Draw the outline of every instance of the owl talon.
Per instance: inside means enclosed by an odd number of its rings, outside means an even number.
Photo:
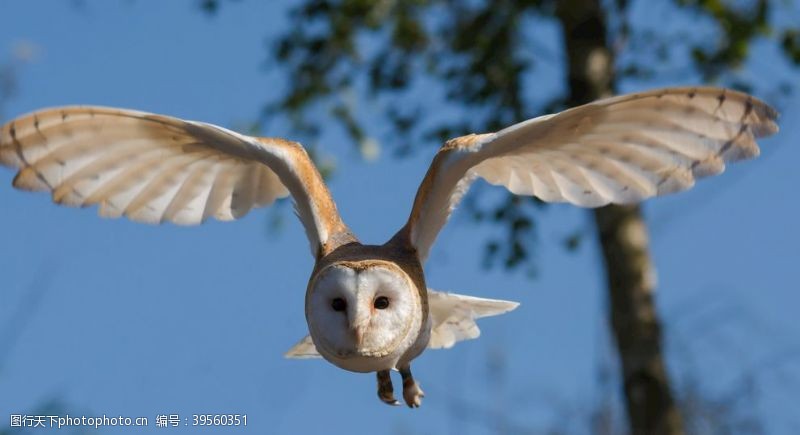
[[[404,382],[404,388],[403,393],[404,399],[407,405],[411,408],[417,408],[421,406],[422,400],[425,396],[423,391],[416,382],[412,380],[412,382],[407,386]]]
[[[381,401],[389,405],[394,406],[399,406],[400,402],[394,397],[393,391],[393,387],[389,371],[385,370],[377,372],[378,388],[378,396]]]
[[[410,370],[410,365],[399,369],[403,380],[403,396],[406,403],[410,408],[417,408],[421,406],[422,400],[425,396],[424,392],[420,387],[413,377]]]

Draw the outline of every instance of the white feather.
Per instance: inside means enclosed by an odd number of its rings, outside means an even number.
[[[310,335],[306,335],[294,346],[288,351],[284,355],[285,358],[296,359],[301,359],[322,358],[322,357],[317,350]]]
[[[542,116],[513,125],[493,134],[463,136],[447,142],[436,156],[418,192],[406,229],[421,260],[425,260],[436,237],[468,186],[464,181],[477,176],[519,195],[534,195],[547,202],[566,202],[585,207],[596,207],[611,203],[629,203],[690,188],[697,178],[722,173],[725,163],[757,156],[759,152],[755,139],[777,133],[777,112],[765,103],[749,95],[730,90],[710,88],[670,88],[604,99],[555,114]]]
[[[519,303],[510,301],[480,298],[428,289],[428,300],[432,327],[430,339],[427,347],[433,349],[451,348],[456,342],[477,338],[481,335],[475,319],[503,314],[517,308]],[[283,355],[287,358],[297,359],[322,358],[317,351],[310,336],[306,336]]]
[[[433,349],[450,348],[457,342],[476,338],[480,336],[480,331],[475,320],[480,318],[499,315],[516,309],[520,303],[510,301],[480,298],[444,292],[440,292],[428,289],[428,298],[432,323],[432,331],[428,347]]]
[[[150,223],[172,222],[184,225],[198,224],[211,216],[224,221],[242,217],[252,208],[266,205],[292,192],[314,253],[326,242],[331,228],[339,228],[343,225],[313,164],[299,145],[277,140],[257,140],[213,125],[135,111],[97,107],[76,106],[43,110],[20,117],[4,125],[0,133],[0,163],[19,169],[13,185],[21,189],[51,191],[55,203],[73,206],[99,205],[99,214],[106,217],[126,216],[135,221]],[[308,182],[316,185],[310,192]],[[326,212],[320,212],[320,203]]]

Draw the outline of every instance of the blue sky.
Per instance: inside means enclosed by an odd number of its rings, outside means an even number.
[[[425,271],[431,288],[523,302],[516,312],[481,322],[482,337],[447,351],[427,351],[413,367],[427,395],[422,409],[390,408],[377,401],[373,376],[345,372],[321,361],[286,361],[281,355],[306,333],[302,301],[312,262],[300,224],[288,212],[281,232],[269,231],[270,213],[258,209],[236,223],[212,222],[199,227],[151,226],[98,218],[94,211],[54,207],[46,196],[11,189],[12,170],[0,171],[0,358],[0,428],[7,428],[9,414],[32,412],[42,401],[59,397],[70,414],[145,416],[153,421],[156,414],[247,413],[249,433],[322,433],[335,429],[352,433],[488,433],[497,427],[483,416],[500,414],[515,426],[537,429],[559,419],[566,410],[578,414],[600,398],[596,383],[598,361],[608,358],[601,263],[592,240],[574,254],[562,249],[562,239],[579,228],[591,229],[588,213],[568,206],[551,206],[540,214],[539,278],[481,268],[482,245],[493,230],[474,226],[464,212],[456,214],[437,242]],[[800,181],[800,104],[796,97],[782,99],[781,134],[762,142],[762,158],[736,166],[688,192],[646,203],[659,284],[658,305],[668,321],[670,368],[677,374],[690,367],[711,391],[725,391],[747,369],[759,370],[759,410],[772,420],[771,433],[796,433],[789,417],[800,377],[797,268],[800,263],[800,203],[796,192]],[[284,6],[275,2],[230,3],[213,19],[199,12],[194,1],[171,2],[89,2],[76,10],[71,2],[3,2],[0,6],[0,61],[8,61],[22,44],[36,47],[34,60],[20,67],[19,94],[3,108],[6,118],[51,105],[92,104],[133,108],[231,126],[252,119],[281,86],[281,76],[264,72],[264,39],[285,29]],[[407,160],[384,157],[373,163],[360,162],[347,139],[334,131],[321,138],[325,154],[337,157],[337,172],[330,186],[344,219],[365,243],[382,243],[402,225],[434,149],[423,149]],[[272,123],[269,135],[290,135],[288,127]],[[767,53],[755,65],[776,63]],[[765,365],[785,353],[787,362]],[[474,411],[462,422],[464,405]],[[489,371],[500,363],[501,376]],[[131,433],[128,428],[102,433]]]

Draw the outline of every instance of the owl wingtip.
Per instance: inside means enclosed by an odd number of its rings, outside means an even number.
[[[770,105],[765,103],[764,106],[763,110],[764,114],[768,119],[772,121],[776,121],[780,116],[780,115],[779,111]]]

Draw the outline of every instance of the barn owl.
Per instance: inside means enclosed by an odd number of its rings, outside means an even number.
[[[305,312],[309,334],[286,354],[290,357],[320,357],[345,370],[377,373],[378,397],[385,403],[396,404],[389,370],[400,371],[405,403],[418,408],[424,393],[411,374],[410,363],[427,348],[448,348],[458,341],[478,337],[476,318],[508,312],[518,305],[512,302],[482,299],[428,290],[422,269],[435,238],[476,177],[520,195],[533,195],[546,202],[565,202],[584,207],[596,207],[611,203],[630,203],[690,188],[697,178],[722,173],[725,163],[755,157],[760,151],[754,139],[777,133],[776,111],[755,97],[731,90],[701,87],[662,89],[604,99],[558,113],[533,118],[493,133],[468,135],[449,140],[438,150],[417,192],[406,224],[383,245],[362,245],[341,218],[323,179],[300,144],[282,139],[246,136],[215,125],[131,110],[82,106],[47,109],[22,116],[4,125],[0,139],[0,163],[19,170],[12,184],[19,189],[51,192],[54,203],[84,207],[97,204],[102,217],[121,217],[147,223],[199,224],[209,218],[232,220],[290,194],[316,260],[306,289]]]

